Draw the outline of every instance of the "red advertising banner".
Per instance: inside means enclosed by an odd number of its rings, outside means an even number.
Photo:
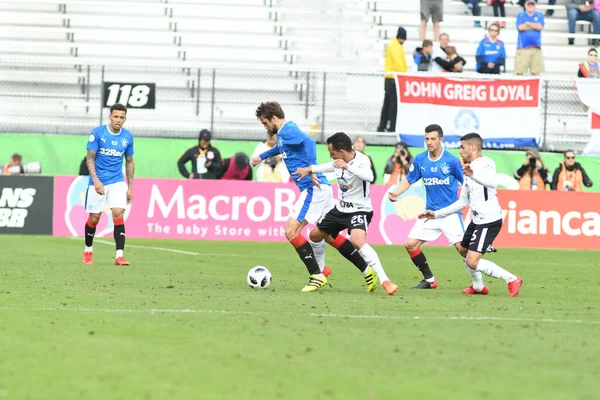
[[[540,82],[539,78],[523,79],[505,79],[491,80],[487,79],[475,80],[455,79],[451,78],[398,74],[397,78],[399,91],[398,95],[401,103],[424,103],[465,107],[492,108],[508,107],[512,108],[523,107],[539,107],[539,92]]]
[[[135,238],[157,238],[206,240],[285,241],[284,228],[286,219],[299,194],[295,185],[236,181],[198,181],[158,179],[135,179],[134,199],[125,216],[127,236]],[[495,243],[495,247],[514,247],[580,249],[597,249],[600,235],[600,215],[595,210],[600,200],[600,193],[548,192],[528,192],[501,190],[499,196],[505,217],[503,229]],[[395,203],[388,202],[386,194],[390,188],[382,185],[373,185],[371,193],[375,212],[369,231],[369,243],[403,245],[417,215],[426,208],[424,187],[412,187]],[[53,234],[57,236],[82,236],[87,218],[83,203],[88,185],[87,177],[63,177],[55,177]],[[96,236],[112,236],[113,227],[109,209],[104,211]],[[448,245],[445,237],[441,237],[431,245]]]

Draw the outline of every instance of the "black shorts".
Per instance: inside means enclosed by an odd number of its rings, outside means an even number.
[[[322,221],[317,224],[317,228],[333,236],[347,228],[349,234],[354,229],[360,229],[366,232],[373,215],[373,212],[364,212],[344,213],[340,211],[335,207],[325,215]]]
[[[492,245],[493,241],[499,233],[502,227],[502,218],[501,220],[486,224],[477,225],[472,222],[468,225],[461,242],[461,246],[470,250],[473,251],[484,254]]]

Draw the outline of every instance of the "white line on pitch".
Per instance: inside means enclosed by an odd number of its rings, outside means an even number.
[[[130,248],[136,248],[154,250],[160,251],[171,252],[181,254],[191,255],[196,256],[200,255],[200,253],[180,250],[160,247],[145,246],[141,245],[137,245],[127,244],[126,246]],[[94,243],[100,242],[99,243],[110,245],[114,245],[114,242],[107,241],[99,239],[94,239]]]
[[[476,317],[462,316],[411,316],[389,315],[369,315],[337,314],[324,314],[312,313],[307,315],[313,317],[338,318],[361,319],[380,319],[411,320],[415,321],[424,320],[453,321],[486,321],[509,322],[542,323],[594,324],[595,325],[600,324],[600,320],[564,319],[554,319],[546,318],[542,319],[505,317],[475,316]],[[139,309],[75,308],[30,308],[0,307],[0,311],[40,311],[49,312],[53,311],[66,312],[87,312],[110,313],[182,314],[233,314],[256,315],[269,315],[302,316],[298,314],[288,313],[277,313],[246,311],[226,310],[196,309]]]
[[[409,316],[387,315],[356,315],[334,314],[320,314],[312,313],[311,316],[318,317],[343,318],[356,319],[388,319],[411,320],[438,320],[451,321],[455,320],[470,321],[502,321],[540,323],[566,323],[589,324],[600,324],[600,321],[594,320],[548,319],[550,318],[540,319],[517,318],[505,317],[499,317],[479,316],[475,317],[463,316]]]

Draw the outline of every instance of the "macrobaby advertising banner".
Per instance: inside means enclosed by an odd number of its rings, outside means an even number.
[[[299,194],[295,185],[238,181],[199,181],[139,178],[135,180],[133,202],[125,213],[126,235],[131,238],[156,238],[205,240],[286,241],[284,231],[285,222]],[[499,197],[504,216],[504,226],[495,243],[496,247],[596,249],[600,235],[600,214],[596,211],[600,198],[600,193],[549,192],[500,190]],[[386,199],[390,186],[374,185],[371,190],[374,212],[368,235],[370,243],[401,245],[405,242],[418,214],[425,209],[425,190],[422,186],[411,187],[395,204]],[[57,236],[83,236],[87,214],[82,206],[89,178],[61,176],[55,178],[53,234]],[[108,208],[103,214],[97,229],[97,236],[112,236],[113,225]],[[432,245],[449,245],[443,235]],[[465,227],[469,217],[465,212]]]
[[[400,139],[410,146],[423,147],[424,127],[433,123],[440,125],[444,131],[444,142],[447,147],[455,148],[460,146],[460,136],[472,132],[477,132],[483,137],[486,148],[511,148],[531,146],[536,147],[540,138],[540,78],[520,79],[470,79],[402,74],[398,74],[396,82],[398,105],[396,131]]]

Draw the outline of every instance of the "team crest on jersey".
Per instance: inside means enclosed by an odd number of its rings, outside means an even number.
[[[111,144],[114,146],[116,146],[118,143],[118,141],[114,140],[110,142],[112,143]]]
[[[121,143],[123,147],[127,147],[128,143],[128,140],[125,138],[124,137],[121,141]]]
[[[341,191],[345,193],[346,192],[351,189],[352,189],[352,185],[349,185],[345,178],[341,177],[339,177],[338,180],[338,185]]]
[[[448,175],[450,171],[450,166],[448,164],[444,163],[441,167],[441,170],[443,174]]]

